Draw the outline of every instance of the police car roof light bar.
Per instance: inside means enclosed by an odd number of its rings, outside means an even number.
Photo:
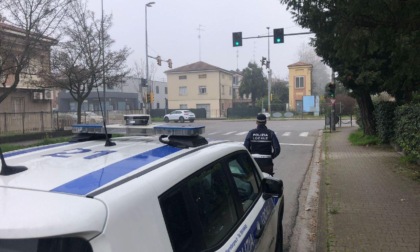
[[[1,168],[0,175],[6,176],[11,175],[22,172],[28,169],[24,166],[10,166],[6,164],[1,147],[0,150]]]
[[[183,126],[173,125],[162,125],[160,126],[155,126],[154,128],[156,134],[160,134],[159,141],[162,143],[175,147],[180,148],[184,148],[195,147],[203,145],[208,144],[208,141],[203,137],[199,135],[204,133],[205,127],[203,126],[195,126],[187,125]]]

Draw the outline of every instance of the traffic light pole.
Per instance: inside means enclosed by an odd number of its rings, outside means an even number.
[[[274,43],[284,43],[284,39],[283,36],[290,36],[297,35],[312,34],[312,32],[292,33],[288,34],[284,34],[284,32],[283,28],[279,29],[274,29],[274,34],[270,35],[269,27],[267,27],[268,32],[268,36],[242,37],[242,32],[235,32],[232,34],[233,42],[233,47],[243,46],[242,45],[242,40],[245,39],[263,38],[267,37],[268,39],[268,58],[267,62],[268,78],[268,94],[267,98],[268,102],[268,112],[271,113],[271,78],[272,72],[270,66],[269,68],[270,60],[270,43],[269,38],[271,37],[275,37],[275,39]],[[264,64],[263,62],[262,60],[262,64]]]
[[[291,36],[298,35],[313,34],[313,32],[305,32],[301,33],[294,33],[284,34],[284,36]],[[262,36],[258,35],[260,36],[248,37],[242,37],[242,39],[253,39],[258,38],[273,37],[273,35],[263,36]]]
[[[268,73],[268,94],[267,98],[268,102],[268,113],[272,114],[271,113],[271,80],[271,68],[267,67]],[[269,37],[270,39],[270,34],[269,27],[267,27],[268,33],[268,37],[267,35],[268,41],[268,58],[267,62],[270,62],[270,42]]]

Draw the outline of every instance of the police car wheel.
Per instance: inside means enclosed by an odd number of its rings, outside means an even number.
[[[167,117],[165,117],[164,120],[164,122],[168,123],[169,122],[169,118]]]
[[[278,252],[283,252],[283,231],[282,222],[284,211],[284,196],[283,199],[280,203],[280,205],[278,220],[278,227],[276,241],[276,246],[275,251]]]
[[[184,123],[184,118],[182,117],[180,117],[179,120],[181,123]]]

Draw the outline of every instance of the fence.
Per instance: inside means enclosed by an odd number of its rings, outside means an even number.
[[[74,112],[67,113],[55,112],[27,112],[23,113],[0,113],[0,135],[13,134],[23,134],[39,132],[45,132],[71,129],[72,125],[77,123],[77,114]],[[108,111],[107,118],[108,116],[108,124],[117,124],[124,123],[124,114],[142,114],[143,112],[139,110],[132,110],[130,111]],[[82,112],[81,117],[81,123],[103,123],[102,115],[101,112],[94,113],[92,112]]]

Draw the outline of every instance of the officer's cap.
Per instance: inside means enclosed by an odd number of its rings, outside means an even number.
[[[266,119],[267,120],[265,115],[263,114],[258,114],[257,118],[257,122],[260,123],[266,123]]]

